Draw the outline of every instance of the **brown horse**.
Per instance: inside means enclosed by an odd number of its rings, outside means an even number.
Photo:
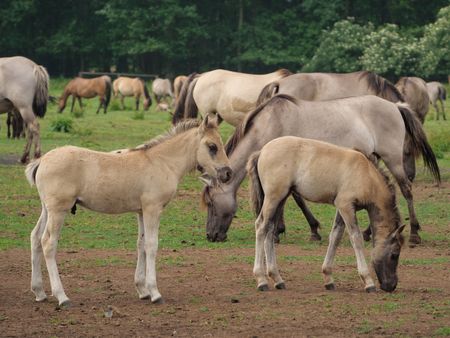
[[[17,56],[13,57],[0,58],[0,113],[6,113],[14,111],[18,111],[23,119],[27,127],[27,142],[22,156],[20,162],[25,163],[28,161],[30,150],[34,142],[34,157],[39,158],[41,154],[40,143],[40,128],[39,123],[36,117],[43,117],[46,113],[48,98],[49,77],[45,68],[24,57]]]
[[[88,79],[77,77],[70,81],[65,87],[62,95],[59,100],[59,108],[58,112],[62,113],[65,108],[68,97],[72,96],[71,112],[73,112],[75,101],[77,98],[81,109],[82,107],[81,98],[91,98],[99,96],[100,103],[96,112],[98,114],[101,107],[103,107],[105,115],[110,101],[111,93],[111,77],[104,75],[96,78]]]
[[[177,101],[183,85],[187,79],[189,77],[182,75],[178,75],[174,80],[173,86],[174,88],[174,95],[175,101]]]
[[[346,226],[356,256],[358,272],[367,292],[375,291],[375,286],[366,263],[362,235],[357,223],[356,210],[367,209],[374,233],[374,247],[372,251],[372,262],[382,289],[388,292],[394,291],[398,283],[397,270],[398,261],[403,240],[401,233],[405,226],[400,226],[400,217],[396,203],[394,186],[389,183],[387,176],[381,173],[362,153],[323,142],[290,136],[274,139],[250,158],[247,167],[251,180],[251,197],[257,218],[255,223],[256,233],[256,240],[254,272],[259,290],[264,291],[268,289],[268,277],[273,279],[277,289],[284,289],[285,285],[277,267],[274,244],[274,234],[275,226],[280,218],[286,198],[292,193],[311,202],[332,204],[338,209],[329,239],[329,245],[322,269],[326,289],[335,290],[332,274],[333,260],[338,246]],[[266,261],[267,270],[263,269]]]
[[[148,110],[152,103],[152,100],[148,90],[143,80],[139,78],[119,77],[113,81],[113,88],[114,96],[116,97],[120,95],[121,108],[125,110],[124,103],[124,97],[128,96],[132,96],[135,98],[136,106],[136,110],[139,110],[140,97],[143,96],[144,98],[143,106],[144,110]]]
[[[430,100],[428,94],[426,83],[423,79],[416,77],[402,77],[395,85],[402,94],[405,100],[416,114],[416,115],[423,124],[425,120],[425,117],[429,109],[429,104]]]
[[[174,124],[184,118],[196,118],[198,111],[204,116],[212,113],[220,115],[223,120],[236,127],[241,123],[249,112],[256,108],[256,103],[258,96],[265,85],[285,77],[293,73],[285,69],[281,69],[271,73],[258,75],[235,72],[219,69],[200,74],[191,74],[188,78],[183,86],[179,99],[176,104],[172,121]]]
[[[446,90],[443,84],[439,83],[440,82],[432,81],[434,82],[430,82],[426,83],[427,88],[430,101],[430,102],[434,107],[436,111],[436,120],[440,120],[439,119],[440,112],[437,103],[438,100],[440,102],[442,111],[443,119],[446,120],[444,104],[443,101],[447,100],[446,99]]]

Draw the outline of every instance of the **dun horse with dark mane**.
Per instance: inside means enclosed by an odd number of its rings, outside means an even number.
[[[125,110],[124,103],[124,97],[134,96],[136,104],[136,110],[139,110],[140,97],[143,96],[144,98],[143,106],[144,110],[148,110],[152,103],[151,97],[147,88],[144,81],[139,78],[119,77],[113,81],[113,91],[115,97],[120,96],[121,108]]]

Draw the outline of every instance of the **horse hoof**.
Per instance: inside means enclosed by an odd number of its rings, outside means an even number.
[[[42,296],[44,297],[36,298],[36,302],[46,302],[48,299],[46,295]]]
[[[259,285],[257,289],[259,290],[257,291],[268,291],[269,289],[268,285],[266,284],[261,284],[263,285]]]
[[[421,244],[421,239],[419,235],[417,234],[410,234],[409,243],[411,247],[414,247],[416,245]]]
[[[164,304],[164,301],[162,297],[160,297],[154,300],[152,300],[152,303],[155,304]]]
[[[325,284],[326,291],[327,290],[333,291],[336,290],[335,284],[333,283],[329,283],[331,284]]]
[[[150,299],[150,294],[145,294],[147,295],[139,296],[140,300],[145,300]]]
[[[363,237],[364,241],[368,242],[369,241],[371,240],[371,234],[369,233],[363,232]]]
[[[312,233],[310,237],[310,241],[321,241],[321,237],[320,234],[316,233]]]
[[[366,288],[365,287],[365,291],[368,293],[372,293],[376,292],[376,287],[374,286],[370,286]]]
[[[281,290],[286,289],[286,286],[284,282],[279,282],[281,283],[275,284],[275,288]]]

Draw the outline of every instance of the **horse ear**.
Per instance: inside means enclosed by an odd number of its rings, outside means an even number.
[[[395,240],[399,239],[399,236],[402,232],[406,226],[405,224],[403,225],[402,225],[395,230],[393,232],[391,235],[391,239],[394,240]]]

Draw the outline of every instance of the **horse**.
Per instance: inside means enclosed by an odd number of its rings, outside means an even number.
[[[158,104],[162,101],[161,100],[168,96],[172,98],[174,98],[174,92],[173,94],[171,83],[169,79],[165,79],[157,78],[153,81],[152,86],[152,90],[155,96],[156,101]]]
[[[34,143],[34,157],[38,159],[41,155],[40,140],[40,126],[36,117],[44,117],[47,107],[48,95],[49,77],[45,68],[24,57],[19,56],[0,58],[0,113],[7,113],[15,110],[19,112],[27,127],[27,142],[22,156],[20,161],[25,164],[28,160],[32,144]]]
[[[18,139],[21,137],[25,137],[25,132],[26,126],[22,117],[19,112],[15,109],[13,109],[7,113],[7,118],[6,122],[7,126],[7,137],[9,138]]]
[[[177,101],[183,85],[185,81],[186,81],[188,77],[183,75],[180,75],[175,78],[173,83],[174,91],[174,95],[175,101]]]
[[[284,94],[278,94],[261,105],[247,116],[246,120],[238,127],[225,146],[234,174],[231,180],[226,184],[206,186],[203,190],[202,201],[207,207],[208,214],[206,228],[208,241],[223,241],[237,209],[236,193],[246,174],[245,165],[251,154],[260,149],[268,142],[275,138],[283,136],[297,136],[319,140],[350,148],[357,149],[374,161],[381,159],[395,178],[408,205],[411,230],[409,241],[411,245],[420,243],[420,237],[418,233],[420,226],[415,213],[410,179],[414,176],[415,167],[407,164],[413,163],[416,156],[421,153],[425,163],[437,181],[440,181],[440,174],[434,153],[429,144],[422,126],[408,106],[402,102],[396,104],[375,96],[363,96],[325,101],[309,101],[299,100]],[[312,239],[320,239],[317,229],[320,225],[302,201],[293,194],[294,199],[302,210],[310,226]],[[366,239],[370,238],[370,227],[365,233]],[[409,148],[405,140],[411,139]],[[281,223],[278,231],[283,232]]]
[[[430,82],[426,83],[428,94],[430,101],[430,105],[431,103],[434,107],[436,111],[436,120],[439,120],[440,111],[439,110],[437,103],[438,100],[441,104],[443,119],[446,120],[444,104],[443,101],[447,100],[446,99],[446,88],[440,83],[435,81],[431,82]]]
[[[219,114],[223,120],[236,127],[241,123],[249,112],[256,108],[256,102],[259,94],[264,86],[274,81],[284,78],[292,73],[285,69],[280,69],[272,73],[259,75],[235,72],[219,69],[200,74],[193,73],[188,78],[182,88],[179,99],[176,104],[172,121],[174,125],[183,118],[196,118],[199,110],[203,116],[212,113]]]
[[[389,181],[388,177],[376,168],[374,164],[360,152],[319,141],[290,136],[284,136],[271,141],[251,156],[247,166],[250,178],[252,204],[257,218],[255,225],[256,238],[254,267],[253,272],[256,278],[258,290],[268,291],[268,277],[274,280],[276,289],[285,289],[285,284],[277,267],[274,243],[275,221],[279,220],[287,197],[293,193],[311,202],[331,204],[338,208],[329,238],[329,245],[322,269],[326,290],[334,290],[335,286],[332,274],[334,257],[345,227],[348,231],[350,240],[355,252],[358,272],[367,292],[374,292],[376,288],[368,269],[364,255],[363,237],[357,223],[356,210],[366,209],[374,231],[372,257],[372,263],[382,290],[389,292],[394,291],[398,282],[397,269],[401,248],[404,241],[401,233],[406,225],[400,225],[400,215],[396,206],[395,188]],[[263,269],[266,260],[267,270]]]
[[[111,78],[105,75],[94,78],[88,79],[77,77],[71,80],[65,87],[62,95],[59,100],[59,106],[58,113],[62,113],[65,108],[68,97],[72,96],[71,112],[73,112],[75,101],[77,98],[81,109],[82,107],[82,103],[81,98],[91,98],[99,96],[100,103],[96,112],[98,114],[102,106],[104,110],[105,115],[109,104],[111,95]]]
[[[427,113],[429,108],[429,104],[430,100],[428,94],[426,83],[423,79],[416,77],[401,77],[395,85],[402,94],[404,98],[405,102],[409,104],[416,115],[423,124]]]
[[[210,177],[225,183],[232,174],[218,130],[217,118],[206,118],[202,123],[197,121],[188,121],[175,127],[168,134],[158,137],[135,149],[121,153],[106,153],[70,146],[57,148],[47,153],[40,159],[29,164],[26,169],[26,177],[31,185],[36,185],[41,200],[42,210],[38,221],[31,234],[32,268],[31,288],[38,302],[45,300],[46,296],[43,286],[41,264],[43,253],[49,274],[52,293],[57,299],[61,307],[69,306],[70,302],[64,291],[55,260],[58,240],[65,215],[71,210],[75,214],[77,204],[101,213],[118,214],[129,212],[136,212],[138,217],[137,264],[135,275],[135,285],[140,299],[150,299],[154,303],[159,303],[163,300],[157,288],[155,262],[158,245],[158,231],[161,213],[168,202],[173,198],[180,180],[185,174],[198,166],[204,173],[204,180]]]
[[[143,80],[139,78],[119,77],[113,81],[113,89],[114,97],[120,96],[121,108],[125,110],[124,103],[124,97],[129,96],[134,96],[136,104],[136,110],[140,110],[139,109],[140,96],[144,96],[144,100],[143,104],[144,110],[148,110],[152,103],[152,100],[148,90]]]
[[[349,73],[303,73],[293,74],[277,81],[267,84],[261,91],[257,100],[257,106],[265,102],[276,94],[285,94],[301,100],[318,101],[343,98],[352,96],[375,95],[392,102],[404,102],[404,98],[397,88],[388,80],[372,72],[366,71],[360,71]]]

